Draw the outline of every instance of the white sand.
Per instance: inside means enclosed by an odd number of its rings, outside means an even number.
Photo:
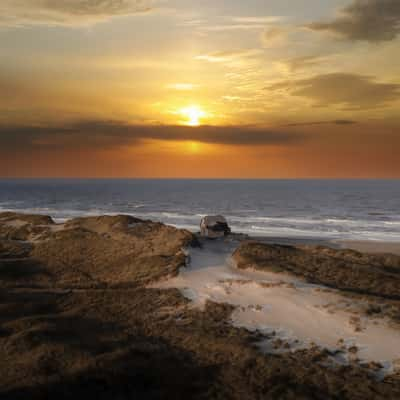
[[[320,286],[307,284],[286,274],[254,271],[242,271],[231,265],[230,256],[233,249],[232,245],[220,242],[211,242],[203,249],[190,249],[191,261],[189,267],[182,270],[179,276],[162,283],[158,287],[173,287],[181,289],[185,296],[191,299],[195,306],[203,307],[207,300],[238,306],[232,316],[232,323],[236,326],[244,327],[250,330],[258,330],[265,332],[275,331],[279,337],[291,343],[297,343],[296,348],[309,345],[313,343],[334,350],[343,346],[339,341],[343,340],[346,347],[355,345],[359,349],[356,355],[363,362],[375,361],[383,364],[389,372],[392,363],[400,359],[400,331],[390,327],[386,320],[369,317],[360,313],[362,302],[344,297],[337,292]],[[271,351],[271,343],[265,342],[262,346],[264,351]]]
[[[53,232],[57,232],[61,231],[65,229],[65,224],[63,223],[55,223],[57,224],[49,225],[50,230]]]

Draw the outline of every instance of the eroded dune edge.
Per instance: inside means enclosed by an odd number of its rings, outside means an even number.
[[[72,219],[64,224],[57,224],[49,217],[2,213],[0,219],[0,397],[5,399],[86,396],[101,398],[189,399],[198,398],[249,399],[393,399],[400,398],[400,376],[395,372],[378,379],[375,365],[352,362],[344,364],[327,362],[331,355],[329,351],[317,345],[280,352],[261,352],[259,346],[267,333],[257,330],[248,330],[236,321],[238,306],[205,299],[203,307],[196,307],[180,289],[153,287],[178,278],[187,263],[186,249],[200,244],[191,232],[126,216],[108,216]],[[399,258],[391,255],[374,256],[348,251],[336,252],[323,248],[291,248],[243,242],[233,255],[237,268],[289,274],[307,283],[324,285],[339,291],[354,301],[363,300],[366,308],[363,312],[378,315],[396,331],[400,314],[399,285]]]

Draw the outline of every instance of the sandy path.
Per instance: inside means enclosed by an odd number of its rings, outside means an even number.
[[[190,249],[190,266],[181,271],[179,276],[156,286],[164,288],[179,288],[185,296],[191,299],[195,306],[203,307],[207,300],[232,304],[238,306],[232,315],[232,323],[237,326],[268,333],[274,331],[277,337],[290,344],[290,348],[307,347],[313,343],[331,350],[342,350],[340,361],[357,358],[361,362],[369,362],[373,361],[381,363],[386,372],[390,372],[400,358],[400,331],[390,327],[386,320],[369,317],[360,313],[362,302],[342,296],[337,292],[324,287],[305,283],[288,275],[279,273],[237,270],[231,263],[230,257],[235,245],[231,243],[210,242],[202,249]],[[265,351],[289,351],[290,349],[277,349],[269,339],[259,345]]]

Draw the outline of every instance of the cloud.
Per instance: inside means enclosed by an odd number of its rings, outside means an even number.
[[[281,27],[277,26],[276,27],[272,27],[267,29],[262,33],[261,38],[262,43],[264,47],[269,47],[280,46],[286,44],[287,42],[288,37],[289,33],[289,29],[285,27]]]
[[[82,25],[95,23],[107,20],[113,17],[131,15],[140,12],[148,11],[151,8],[152,0],[1,0],[0,5],[0,24],[14,26],[38,24],[57,25]]]
[[[285,20],[285,18],[281,16],[274,16],[271,15],[267,16],[228,16],[218,17],[214,19],[215,24],[211,24],[206,20],[194,20],[188,21],[189,26],[196,26],[200,31],[207,32],[218,32],[241,31],[256,31],[265,29],[266,26],[273,24],[279,23]]]
[[[400,98],[400,84],[381,83],[368,76],[346,73],[332,73],[328,74],[317,75],[308,79],[281,81],[269,86],[265,89],[274,91],[279,90],[284,90],[294,96],[299,96],[308,98],[315,102],[317,106],[339,105],[349,109],[364,109],[381,107]]]
[[[0,149],[9,151],[26,148],[30,149],[57,148],[61,149],[79,147],[99,148],[103,149],[136,144],[148,140],[175,141],[194,141],[211,144],[240,145],[294,145],[307,139],[302,134],[286,132],[255,126],[204,126],[196,127],[165,125],[133,125],[119,122],[107,121],[86,121],[77,122],[62,126],[12,126],[0,125]]]
[[[197,84],[185,83],[172,83],[174,84],[170,84],[166,85],[166,89],[180,91],[190,91],[199,88],[199,85]]]
[[[249,25],[254,24],[258,25],[259,24],[269,24],[278,23],[284,20],[285,18],[281,16],[260,16],[256,17],[252,16],[245,16],[243,17],[232,17],[232,21],[236,23],[249,24]]]
[[[315,31],[324,31],[333,33],[345,39],[374,42],[389,41],[395,39],[400,32],[400,0],[354,0],[351,4],[343,8],[333,20],[326,22],[314,22],[306,26]]]
[[[289,127],[310,126],[319,125],[352,125],[357,123],[358,122],[352,120],[338,119],[339,120],[321,121],[302,122],[298,123],[292,123],[284,125],[284,126]]]
[[[219,51],[211,53],[199,55],[194,58],[198,60],[207,61],[213,63],[217,63],[228,62],[233,61],[239,59],[252,57],[261,54],[263,50],[255,49],[243,49],[239,50]]]
[[[230,24],[206,26],[201,27],[201,30],[207,32],[216,32],[243,31],[247,31],[260,30],[264,28],[265,28],[265,24],[250,24],[246,23],[238,24],[240,23],[236,23],[234,24]]]
[[[290,72],[294,72],[305,69],[309,69],[313,67],[318,65],[325,60],[325,58],[320,56],[301,56],[303,57],[298,57],[288,60],[282,63],[287,67],[287,68]]]

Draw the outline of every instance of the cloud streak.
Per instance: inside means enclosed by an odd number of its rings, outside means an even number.
[[[306,97],[315,102],[317,106],[338,105],[348,109],[363,109],[378,108],[389,104],[400,98],[400,85],[396,84],[376,82],[372,77],[348,73],[332,73],[317,75],[308,79],[282,81],[274,84],[266,88],[267,90],[278,91],[283,90],[294,96]]]
[[[290,72],[296,72],[302,70],[308,70],[316,66],[325,61],[326,58],[325,58],[321,56],[299,56],[301,57],[296,57],[282,62],[287,68]]]
[[[140,12],[144,12],[150,10],[152,6],[152,0],[2,0],[0,4],[0,24],[14,26],[18,26],[38,24],[55,25],[80,25],[91,24],[108,20],[113,17],[131,15]]]
[[[195,57],[196,61],[197,60],[205,61],[213,63],[218,63],[229,62],[242,59],[250,58],[258,55],[262,53],[262,50],[258,49],[243,49],[239,50],[234,50],[220,51],[214,52],[207,54],[202,54]]]
[[[275,47],[285,45],[287,44],[288,39],[291,29],[285,26],[275,26],[267,29],[262,33],[261,38],[262,43],[264,47]]]
[[[314,22],[306,26],[310,29],[316,31],[329,32],[337,35],[345,39],[360,41],[376,42],[389,41],[395,39],[400,32],[400,0],[354,0],[351,4],[343,8],[333,20],[325,22]]]
[[[293,133],[253,126],[206,126],[196,127],[165,125],[132,125],[120,122],[106,121],[87,121],[77,122],[63,126],[44,127],[34,126],[0,126],[0,149],[8,151],[12,151],[22,148],[28,149],[59,148],[89,147],[95,149],[102,149],[139,144],[147,140],[176,141],[193,141],[211,144],[234,145],[295,145],[306,140],[306,136],[298,133]]]
[[[289,127],[310,126],[319,125],[352,125],[357,123],[358,122],[352,120],[338,119],[340,120],[322,121],[316,121],[306,122],[292,123],[284,125],[284,126]]]

